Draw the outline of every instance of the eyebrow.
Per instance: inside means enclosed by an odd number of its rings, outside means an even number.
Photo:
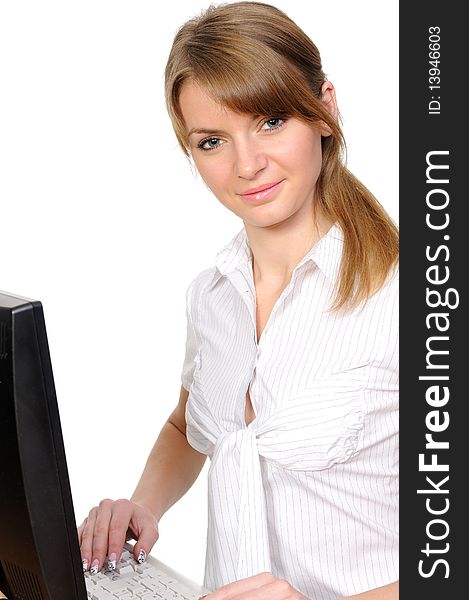
[[[223,130],[213,129],[197,128],[193,128],[188,132],[188,137],[195,133],[198,134],[207,134],[211,135],[220,134],[227,134],[227,132]]]
[[[218,135],[227,135],[228,133],[224,130],[219,129],[197,128],[193,128],[187,133],[188,137],[195,133],[197,134]],[[254,121],[262,116],[259,114],[253,114],[252,117],[252,121]]]

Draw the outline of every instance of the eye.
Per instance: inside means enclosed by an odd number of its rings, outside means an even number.
[[[219,138],[213,137],[209,137],[211,138],[206,138],[200,141],[197,145],[197,147],[204,151],[208,151],[217,149],[221,144],[218,142],[222,142]]]
[[[264,122],[262,130],[267,131],[272,131],[280,128],[284,126],[286,122],[286,120],[281,118],[273,117],[271,117]],[[267,128],[264,127],[267,126]]]

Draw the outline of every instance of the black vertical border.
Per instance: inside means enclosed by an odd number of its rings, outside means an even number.
[[[468,25],[462,14],[463,3],[430,0],[424,3],[400,3],[399,82],[400,114],[400,187],[401,290],[400,295],[401,332],[400,435],[400,524],[400,596],[403,600],[421,598],[431,600],[461,597],[467,595],[467,586],[463,577],[466,560],[465,533],[468,528],[465,516],[469,486],[463,486],[466,479],[469,438],[464,409],[468,399],[464,378],[469,369],[468,355],[465,342],[469,329],[465,323],[469,253],[465,242],[469,239],[465,206],[469,202],[464,180],[469,171],[467,129],[468,112],[464,89],[466,85]],[[449,427],[433,435],[433,440],[449,442],[449,449],[425,450],[429,413],[438,410],[438,423],[444,423],[449,418]],[[440,36],[439,63],[440,89],[430,90],[429,86],[438,82],[430,79],[430,35],[438,31]],[[448,386],[449,400],[439,407],[429,406],[425,393],[431,385],[440,385],[441,397]],[[457,307],[428,307],[427,289],[439,290],[442,298],[447,291],[450,305],[460,299]],[[427,183],[427,154],[433,151],[448,151],[447,155],[432,155],[433,164],[448,165],[450,169],[429,171],[432,179],[449,179],[448,183]],[[432,336],[447,336],[449,340],[431,340],[431,348],[449,352],[436,356],[432,361],[449,369],[427,369],[428,340]],[[431,462],[431,453],[437,454],[436,462],[450,466],[448,471],[425,472],[419,469],[419,456],[425,452],[425,463]],[[428,314],[436,312],[445,313],[439,325],[450,323],[447,331],[438,331],[433,318],[427,323]],[[446,191],[430,193],[430,202],[443,204],[448,194],[449,202],[447,208],[436,210],[427,205],[427,196],[431,189]],[[448,226],[441,230],[431,230],[426,221],[428,213],[434,224],[443,223],[449,218]],[[418,489],[436,489],[426,479],[427,475],[443,493],[419,494]],[[427,375],[447,375],[449,380],[430,381],[418,378]],[[438,284],[430,283],[428,277],[442,279],[449,274],[448,282]],[[439,515],[428,512],[427,499],[431,510],[447,510]],[[429,108],[430,100],[438,100],[441,108],[435,103]],[[428,532],[441,540],[430,539]],[[425,554],[427,542],[431,551]],[[430,300],[437,302],[435,293]],[[446,483],[439,483],[448,475]],[[418,572],[420,567],[427,577]]]

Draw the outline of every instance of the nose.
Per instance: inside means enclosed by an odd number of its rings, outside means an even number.
[[[254,179],[258,172],[265,168],[267,164],[267,157],[260,144],[253,140],[251,139],[241,141],[236,144],[235,154],[235,170],[238,177],[245,179]]]

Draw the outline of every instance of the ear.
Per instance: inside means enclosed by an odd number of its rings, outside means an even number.
[[[324,104],[326,108],[335,121],[337,121],[339,113],[336,98],[335,89],[333,85],[329,80],[325,80],[321,87],[321,100]],[[321,136],[327,137],[331,135],[331,131],[327,124],[323,122],[321,128]]]

